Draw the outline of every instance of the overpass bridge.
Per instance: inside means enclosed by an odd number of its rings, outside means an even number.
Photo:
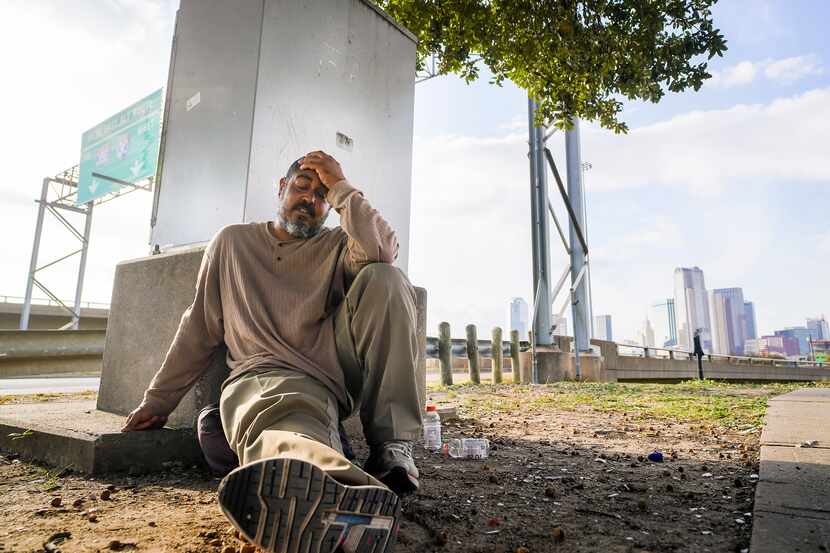
[[[65,307],[53,299],[43,298],[32,298],[31,312],[29,322],[29,328],[39,330],[58,329],[71,321],[72,315]],[[81,306],[80,330],[105,329],[109,315],[109,303],[83,302]],[[0,330],[6,330],[19,329],[21,313],[23,308],[25,298],[16,296],[0,295]],[[61,302],[65,305],[72,305],[69,300]]]
[[[42,298],[32,298],[28,330],[18,330],[24,303],[24,297],[1,295],[0,300],[0,378],[46,375],[89,374],[100,373],[104,348],[106,328],[109,315],[109,304],[90,302],[81,303],[79,330],[59,330],[72,320],[72,314],[63,306],[71,303]]]

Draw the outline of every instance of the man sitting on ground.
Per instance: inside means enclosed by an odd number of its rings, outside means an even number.
[[[390,225],[344,177],[339,162],[322,151],[315,151],[294,162],[279,183],[277,221],[229,225],[218,231],[207,247],[199,270],[193,304],[184,313],[169,351],[139,405],[127,418],[124,431],[162,427],[183,396],[209,367],[212,355],[224,342],[230,374],[223,385],[219,406],[224,433],[241,466],[224,478],[219,488],[219,502],[224,513],[249,541],[268,551],[390,551],[394,543],[400,506],[397,495],[418,489],[418,472],[412,459],[412,442],[420,435],[421,411],[415,381],[416,346],[414,290],[402,272],[391,265],[398,255],[398,242]],[[362,469],[345,459],[337,426],[358,407],[371,454]],[[322,226],[332,206],[339,213],[341,226],[330,229]]]

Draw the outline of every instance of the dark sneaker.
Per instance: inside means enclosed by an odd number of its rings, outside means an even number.
[[[369,457],[363,467],[364,470],[385,484],[396,493],[400,495],[417,491],[419,487],[419,472],[412,457],[412,441],[395,440],[386,442],[379,446],[372,446]]]
[[[387,553],[392,552],[397,536],[400,507],[398,497],[388,489],[378,486],[350,486],[339,483],[319,468],[309,463],[293,459],[267,459],[238,468],[223,479],[218,490],[220,509],[246,539],[266,552],[331,553],[342,551],[346,553]]]

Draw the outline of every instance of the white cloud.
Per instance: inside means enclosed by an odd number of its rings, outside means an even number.
[[[765,76],[769,79],[784,84],[790,84],[796,81],[809,76],[820,75],[823,71],[815,55],[803,56],[792,57],[770,62],[765,66],[764,71]]]
[[[721,72],[717,73],[713,72],[712,82],[724,88],[728,88],[746,85],[754,81],[759,72],[759,64],[748,61],[743,61],[735,65],[727,68]]]
[[[816,239],[816,245],[817,253],[830,255],[830,231],[829,231],[823,235],[819,235]]]
[[[824,123],[830,120],[830,87],[786,98],[780,98],[766,104],[737,105],[727,109],[689,112],[651,125],[633,129],[626,135],[617,135],[593,125],[582,126],[583,160],[592,162],[592,168],[586,177],[594,190],[601,190],[655,186],[683,186],[702,194],[710,194],[727,185],[781,179],[809,182],[824,182],[830,180],[830,164],[826,163],[826,144],[830,143],[830,127]],[[416,139],[415,182],[417,187],[426,178],[446,183],[449,175],[462,181],[494,182],[496,177],[527,180],[527,133],[514,130],[498,136],[483,137],[465,136],[443,136],[428,140]],[[549,144],[561,171],[564,175],[563,133],[555,133]],[[451,191],[445,187],[439,193],[446,194]]]
[[[797,96],[778,99],[767,104],[739,105],[723,110],[699,111],[683,114],[666,121],[632,130],[628,135],[617,135],[589,126],[583,134],[585,158],[594,163],[590,181],[598,188],[615,188],[660,185],[682,185],[705,194],[732,183],[783,179],[813,182],[830,181],[830,165],[826,161],[826,146],[830,141],[830,88],[813,90]]]
[[[726,89],[750,85],[761,77],[780,84],[788,85],[804,78],[822,74],[823,70],[817,56],[812,54],[779,59],[768,59],[760,61],[743,61],[719,71],[710,71],[712,78],[707,81],[706,86]]]

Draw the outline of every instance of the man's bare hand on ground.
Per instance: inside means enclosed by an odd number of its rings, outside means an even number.
[[[323,185],[328,188],[345,178],[339,163],[336,159],[322,151],[315,151],[307,154],[300,163],[301,169],[310,169],[316,171]]]
[[[167,421],[167,416],[163,416],[154,414],[146,407],[139,407],[132,411],[127,418],[124,427],[120,430],[124,432],[146,430],[155,429],[163,427]]]

